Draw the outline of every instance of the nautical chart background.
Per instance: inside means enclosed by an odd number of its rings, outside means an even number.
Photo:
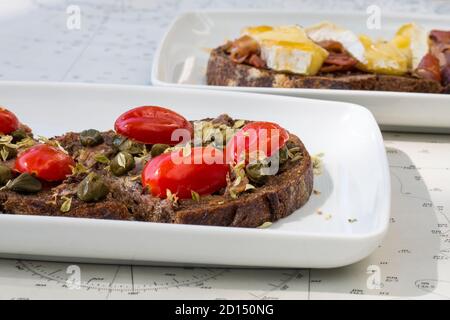
[[[0,259],[0,299],[73,298],[114,299],[118,298],[183,299],[309,299],[332,298],[450,298],[450,135],[437,135],[384,133],[392,180],[392,216],[389,234],[383,244],[372,256],[357,264],[343,268],[327,270],[294,270],[183,268],[102,265],[8,260]],[[181,11],[199,8],[257,8],[298,9],[327,9],[337,11],[365,11],[368,5],[376,3],[384,11],[446,15],[450,17],[450,1],[411,1],[263,0],[259,1],[243,0],[222,1],[216,0],[168,1],[117,1],[9,0],[0,3],[0,80],[68,81],[137,84],[149,84],[152,58],[155,48],[167,25]],[[67,9],[71,5],[77,5],[81,10],[81,30],[67,30]],[[81,283],[73,283],[73,275],[79,271]]]

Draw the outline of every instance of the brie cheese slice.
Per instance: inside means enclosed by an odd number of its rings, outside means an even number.
[[[306,75],[313,75],[317,74],[328,55],[327,51],[316,44],[307,36],[303,28],[299,26],[294,25],[292,26],[282,26],[276,27],[264,26],[250,27],[243,30],[242,34],[250,36],[258,42],[261,48],[261,58],[265,60],[267,66],[271,69],[279,71],[286,71]]]
[[[340,27],[330,22],[323,22],[305,29],[309,38],[311,38],[314,42],[318,42],[330,40],[335,41],[341,43],[344,48],[357,60],[362,63],[365,63],[366,61],[364,53],[365,49],[362,43],[356,34],[349,30]]]

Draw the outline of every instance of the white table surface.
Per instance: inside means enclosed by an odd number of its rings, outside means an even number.
[[[70,298],[115,299],[120,298],[167,299],[243,299],[398,298],[416,299],[421,298],[450,298],[450,136],[439,135],[383,133],[392,175],[392,215],[390,231],[382,246],[370,257],[352,266],[328,270],[277,270],[147,267],[62,263],[0,259],[0,299]],[[418,0],[410,1],[264,0],[260,1],[242,0],[223,1],[217,0],[168,1],[46,0],[10,0],[0,2],[0,80],[62,81],[135,84],[149,85],[153,52],[168,23],[180,12],[200,8],[251,8],[299,10],[365,11],[368,5],[377,4],[385,12],[436,14],[450,16],[450,1],[434,1]],[[81,10],[81,30],[68,30],[66,8],[71,5],[78,5]],[[73,288],[67,280],[72,279],[71,270],[80,271],[81,283]]]

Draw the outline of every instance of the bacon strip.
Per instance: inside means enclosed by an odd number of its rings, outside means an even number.
[[[320,71],[322,72],[326,72],[345,71],[353,69],[358,62],[358,61],[348,54],[346,53],[338,53],[330,52],[327,58],[322,66]]]
[[[332,72],[341,71],[345,71],[353,69],[358,62],[355,58],[354,58],[348,53],[340,42],[330,40],[327,40],[316,43],[329,52],[329,54],[321,68],[320,71],[325,73]]]
[[[437,81],[440,82],[441,80],[441,73],[440,69],[439,60],[431,53],[427,53],[422,59],[417,68],[414,72],[414,74],[420,78]]]
[[[254,67],[261,65],[262,59],[258,59],[254,57],[255,55],[259,57],[261,51],[258,43],[252,38],[248,36],[243,36],[239,38],[228,44],[226,49],[230,56],[231,60],[237,63],[242,63],[246,62],[252,64],[250,60],[257,65]]]
[[[256,54],[252,54],[248,60],[248,64],[249,64],[258,68],[262,68],[266,67],[266,63],[260,56]]]
[[[429,36],[432,41],[438,43],[442,43],[449,44],[450,42],[450,31],[436,30],[431,30]]]
[[[346,50],[345,49],[341,43],[337,41],[329,40],[325,40],[323,41],[317,42],[317,44],[329,52],[342,53]]]
[[[440,66],[443,67],[450,63],[450,57],[448,53],[446,53],[450,51],[450,31],[446,31],[432,30],[429,37],[431,41],[430,47],[430,51],[439,59]]]
[[[436,30],[432,30],[429,35],[430,41],[430,53],[436,58],[437,62],[437,68],[440,69],[440,74],[439,78],[441,82],[444,87],[450,85],[450,31]],[[433,69],[432,73],[436,74],[436,67],[435,65],[431,68]],[[432,63],[436,64],[436,61]]]

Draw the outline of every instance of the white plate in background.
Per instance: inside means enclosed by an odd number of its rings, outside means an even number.
[[[219,46],[230,40],[238,37],[243,27],[263,24],[268,25],[297,24],[308,26],[326,20],[339,24],[357,33],[364,33],[374,37],[390,38],[403,23],[415,22],[428,29],[438,28],[450,30],[449,18],[434,16],[393,15],[389,13],[381,13],[381,30],[368,30],[366,26],[367,15],[359,13],[287,12],[259,11],[197,11],[183,14],[174,21],[160,44],[153,62],[152,83],[158,86],[171,86],[223,90],[232,90],[294,96],[357,103],[369,109],[383,129],[390,129],[425,132],[450,132],[450,95],[346,90],[312,89],[294,89],[251,87],[226,87],[206,85],[206,71],[209,54],[208,50]]]
[[[37,134],[50,136],[92,128],[103,130],[111,129],[116,118],[131,107],[143,105],[159,105],[168,107],[190,119],[213,117],[225,112],[234,118],[274,121],[301,137],[311,154],[324,152],[324,169],[322,175],[315,177],[315,189],[320,191],[321,195],[313,195],[305,206],[288,217],[277,222],[267,229],[258,229],[181,225],[141,222],[99,220],[76,218],[30,216],[0,214],[0,256],[43,257],[47,259],[110,262],[215,265],[258,267],[334,267],[346,265],[361,260],[377,248],[387,231],[390,205],[390,181],[386,155],[380,131],[372,115],[366,109],[353,104],[268,95],[137,86],[0,82],[1,103],[12,111]],[[357,219],[352,224],[348,220]],[[319,209],[323,215],[316,214]]]

